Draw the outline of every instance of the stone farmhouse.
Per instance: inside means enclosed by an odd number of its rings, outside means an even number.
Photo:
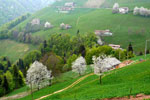
[[[75,3],[73,2],[68,2],[64,4],[65,5],[61,7],[57,7],[58,9],[58,11],[56,12],[61,13],[70,13],[73,9],[74,11],[75,5]]]
[[[68,24],[61,23],[60,26],[61,29],[64,30],[72,28],[72,26]]]
[[[33,25],[40,25],[40,19],[36,18],[32,20],[31,23]]]
[[[108,57],[110,58],[106,58],[102,60],[108,62],[104,64],[106,65],[105,66],[104,71],[108,71],[109,70],[114,69],[120,64],[122,63],[116,58],[114,57]],[[100,73],[99,70],[100,72],[99,68],[95,67],[97,68],[94,68],[94,72],[95,74],[99,74]]]

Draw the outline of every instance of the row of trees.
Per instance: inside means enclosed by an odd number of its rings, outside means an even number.
[[[11,22],[8,26],[8,30],[11,29],[17,25],[25,20],[29,17],[30,17],[30,16],[29,12],[28,14],[24,15],[17,19]]]
[[[27,43],[39,44],[43,41],[41,37],[37,36],[32,36],[32,34],[30,33],[20,32],[16,30],[14,31],[12,31],[10,37],[12,39],[20,42]]]
[[[8,33],[10,29],[11,29],[16,26],[23,21],[27,19],[30,15],[31,14],[27,14],[25,15],[24,15],[11,22],[8,24],[7,25],[7,26],[2,28],[0,31],[0,39],[5,39],[10,38]]]
[[[133,13],[135,15],[139,15],[147,17],[150,16],[150,9],[148,9],[143,7],[137,8],[139,7],[135,7]]]

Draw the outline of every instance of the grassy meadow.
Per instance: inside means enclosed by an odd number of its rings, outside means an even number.
[[[0,40],[0,56],[6,56],[13,62],[24,56],[24,54],[28,52],[37,48],[37,46],[35,46],[27,44],[20,43],[10,40]]]

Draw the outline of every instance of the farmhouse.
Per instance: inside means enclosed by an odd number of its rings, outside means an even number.
[[[108,57],[110,58],[106,58],[101,61],[108,62],[104,64],[106,65],[105,66],[104,71],[106,71],[116,68],[121,62],[117,59],[114,57]],[[98,67],[95,67],[94,69],[94,73],[97,74],[101,73],[98,71],[100,71]]]
[[[108,62],[108,65],[106,65],[106,69],[109,70],[115,68],[117,67],[115,66],[118,66],[121,62],[117,59],[114,57],[110,58],[112,57],[104,59],[105,60]]]
[[[61,23],[60,26],[60,27],[63,31],[63,29],[68,29],[72,28],[72,26],[68,24]]]
[[[64,6],[69,7],[75,7],[75,3],[73,2],[68,2],[64,4],[66,5]]]
[[[31,23],[33,25],[40,25],[40,19],[36,18],[32,20]]]
[[[119,9],[119,13],[123,14],[127,14],[129,12],[129,8],[127,7],[120,7]]]
[[[112,36],[113,34],[109,31],[111,30],[95,30],[95,34],[98,36]]]
[[[109,45],[109,46],[116,50],[118,49],[122,49],[121,50],[123,49],[119,47],[122,47],[120,45],[110,44]]]
[[[58,7],[58,12],[61,13],[68,13],[74,9],[70,7],[60,7],[59,9]]]
[[[50,24],[52,23],[46,22],[44,26],[46,28],[52,28],[54,26]]]

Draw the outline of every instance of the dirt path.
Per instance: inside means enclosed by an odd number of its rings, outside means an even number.
[[[94,75],[94,73],[90,73],[92,74],[89,74],[79,79],[67,87],[63,89],[59,90],[55,92],[41,97],[35,100],[40,100],[46,98],[50,96],[64,91],[68,89],[73,87],[86,78],[92,75]]]
[[[29,92],[23,92],[12,96],[6,97],[4,97],[0,98],[0,100],[13,100],[21,98],[26,96],[30,94]]]

